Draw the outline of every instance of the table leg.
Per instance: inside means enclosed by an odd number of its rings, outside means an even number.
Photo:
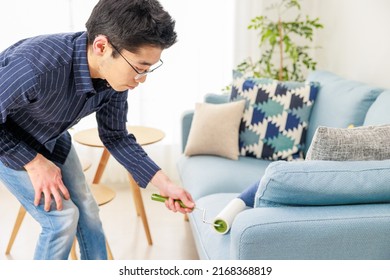
[[[146,215],[142,198],[140,190],[138,185],[130,174],[128,174],[129,176],[131,191],[132,189],[135,204],[136,208],[137,215],[141,217],[149,246],[153,244]],[[109,151],[105,148],[104,148],[100,161],[93,180],[93,184],[98,184],[100,181],[108,161],[110,155]]]
[[[98,184],[100,181],[106,166],[110,155],[109,151],[105,148],[104,148],[100,161],[93,180],[93,184]]]
[[[101,158],[94,177],[92,183],[94,186],[98,185],[104,172],[106,166],[110,155],[109,151],[105,148],[104,147],[103,152]],[[108,260],[113,260],[113,256],[111,250],[111,249],[107,241],[106,242],[106,246],[107,250]],[[99,206],[103,204],[98,202]],[[111,200],[110,198],[107,202]],[[111,194],[110,194],[111,196],[113,195]]]
[[[71,249],[70,254],[72,260],[77,260],[76,247],[77,238],[75,237],[73,242],[72,245]]]
[[[17,234],[20,228],[22,222],[26,214],[26,211],[24,207],[22,206],[20,206],[16,221],[9,241],[8,246],[7,244],[6,254],[10,254],[11,249],[15,240]]]
[[[111,249],[107,241],[106,242],[106,248],[107,252],[108,260],[112,260],[114,259],[113,256]]]
[[[131,174],[128,174],[130,182],[130,186],[133,194],[134,200],[138,214],[140,215],[142,220],[145,232],[148,242],[149,246],[153,244],[149,228],[147,217],[145,211],[143,202],[140,189],[138,185],[135,181]]]

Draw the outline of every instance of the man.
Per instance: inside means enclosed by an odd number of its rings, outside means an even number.
[[[77,156],[67,130],[85,116],[95,112],[100,137],[106,148],[132,175],[139,185],[144,188],[150,183],[157,187],[161,195],[169,197],[166,206],[174,212],[189,213],[194,206],[191,195],[182,188],[175,185],[149,157],[126,129],[127,101],[127,91],[133,89],[146,80],[147,75],[163,64],[160,58],[162,51],[176,42],[173,20],[156,0],[99,0],[86,24],[87,32],[45,35],[23,40],[9,47],[0,54],[0,179],[26,209],[40,224],[42,229],[34,255],[34,259],[67,259],[76,233],[80,247],[82,259],[106,259],[105,239],[96,203],[87,185]],[[180,199],[189,208],[182,208],[176,199]]]

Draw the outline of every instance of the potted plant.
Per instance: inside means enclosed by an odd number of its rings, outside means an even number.
[[[252,19],[247,29],[258,31],[259,37],[259,46],[261,53],[261,58],[257,61],[253,61],[249,58],[245,60],[237,66],[237,71],[257,77],[271,78],[283,81],[291,80],[302,81],[306,78],[304,70],[315,70],[317,64],[311,56],[309,50],[313,48],[310,42],[313,40],[314,31],[323,27],[318,18],[312,19],[307,15],[303,16],[301,12],[300,0],[282,0],[272,5],[265,10],[276,10],[276,17],[272,19],[264,15],[258,16]],[[296,15],[294,20],[288,20],[284,18],[287,12],[291,13],[295,11]]]

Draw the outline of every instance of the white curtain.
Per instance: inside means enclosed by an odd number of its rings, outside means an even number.
[[[234,17],[234,48],[233,52],[234,58],[234,65],[241,63],[245,58],[251,57],[254,61],[260,57],[260,53],[258,47],[259,38],[256,31],[250,30],[247,29],[251,19],[262,14],[263,9],[269,5],[270,0],[235,0]]]

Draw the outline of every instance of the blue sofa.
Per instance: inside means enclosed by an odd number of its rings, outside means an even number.
[[[201,213],[195,211],[188,216],[200,259],[306,259],[390,259],[390,203],[324,206],[268,207],[251,208],[243,211],[236,216],[228,234],[219,234],[208,224],[203,223]],[[356,126],[390,124],[390,111],[387,106],[390,102],[390,90],[372,86],[356,81],[349,80],[327,71],[314,71],[308,76],[308,80],[320,82],[320,90],[312,111],[306,137],[307,149],[318,126],[323,126],[345,128],[352,124]],[[221,157],[209,155],[187,156],[183,154],[176,163],[182,183],[192,194],[198,207],[207,209],[206,219],[212,220],[226,205],[242,191],[262,177],[270,161],[241,156],[238,160],[232,160]],[[182,119],[182,144],[183,152],[187,142],[193,115],[193,111],[186,111]],[[209,94],[205,98],[205,102],[218,104],[229,101],[229,95]]]

